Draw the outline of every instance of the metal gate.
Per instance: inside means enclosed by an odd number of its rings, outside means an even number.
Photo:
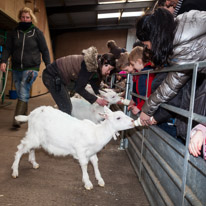
[[[130,100],[132,95],[143,99],[147,98],[132,93],[132,75],[139,75],[147,73],[148,77],[150,73],[177,71],[193,70],[191,95],[189,111],[184,110],[167,104],[161,104],[161,107],[181,115],[188,118],[187,136],[185,145],[178,141],[167,133],[156,126],[132,129],[124,133],[122,140],[121,147],[123,146],[127,153],[137,175],[139,180],[141,183],[151,205],[158,206],[166,205],[171,206],[206,206],[206,162],[200,157],[196,158],[189,154],[188,147],[190,139],[190,133],[192,125],[192,121],[194,120],[201,123],[206,123],[206,117],[193,113],[195,92],[196,82],[198,69],[201,68],[206,67],[206,62],[196,62],[198,63],[175,66],[159,71],[154,71],[140,72],[133,74],[128,74],[127,77],[126,91],[125,97]],[[130,115],[127,111],[126,107],[124,107],[124,111],[130,116]]]

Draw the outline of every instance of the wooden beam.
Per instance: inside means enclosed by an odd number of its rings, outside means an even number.
[[[48,16],[59,13],[68,13],[85,12],[100,11],[105,12],[117,10],[128,9],[128,10],[139,11],[145,8],[149,7],[153,7],[155,0],[153,1],[147,1],[133,2],[135,3],[130,2],[113,4],[106,4],[101,5],[97,4],[91,5],[87,5],[69,6],[49,7],[46,7],[47,13]]]

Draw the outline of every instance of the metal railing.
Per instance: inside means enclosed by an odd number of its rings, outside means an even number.
[[[187,132],[185,146],[176,140],[156,126],[152,126],[147,128],[134,130],[129,131],[124,139],[124,146],[121,142],[121,146],[125,148],[133,166],[143,186],[151,205],[173,205],[177,206],[192,205],[206,205],[206,196],[204,192],[202,193],[199,191],[206,191],[206,162],[201,157],[195,158],[190,155],[188,149],[190,138],[190,132],[192,128],[192,122],[194,120],[200,123],[206,123],[206,117],[193,112],[195,99],[195,95],[197,75],[199,68],[206,68],[206,62],[196,62],[198,63],[179,65],[156,71],[150,70],[127,75],[127,81],[125,91],[125,98],[130,99],[134,96],[142,99],[147,100],[148,84],[147,85],[146,96],[141,96],[132,92],[132,77],[135,75],[147,74],[147,84],[149,81],[149,75],[153,73],[170,72],[180,72],[188,70],[192,70],[192,81],[189,111],[164,103],[159,106],[163,108],[185,117],[188,119]],[[167,181],[170,182],[172,190],[171,191],[174,195],[169,192]],[[168,153],[167,155],[163,148],[159,147],[157,144],[165,145],[165,150],[166,148]],[[151,182],[154,188],[151,192],[148,184]],[[126,106],[124,106],[124,112],[130,116]],[[166,176],[163,179],[157,170],[161,170],[162,175]],[[111,87],[117,86],[114,82],[113,77]],[[156,162],[151,163],[151,157]],[[181,168],[177,163],[178,161],[181,166]],[[152,156],[148,157],[148,153]],[[197,173],[200,176],[196,176]]]

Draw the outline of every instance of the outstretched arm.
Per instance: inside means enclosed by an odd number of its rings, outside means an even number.
[[[190,72],[169,72],[168,74],[159,87],[150,95],[149,99],[145,101],[145,103],[142,108],[142,113],[141,111],[140,117],[142,125],[151,125],[150,118],[156,112],[162,102],[163,103],[167,102],[171,99],[176,96],[178,92],[185,83],[187,82],[191,75]]]
[[[206,127],[200,124],[198,125],[194,128],[193,129],[191,132],[191,137],[188,149],[189,149],[190,154],[194,155],[192,156],[198,157],[201,153],[201,149],[204,144],[204,150],[205,150],[205,145],[206,141],[205,143],[206,137]],[[202,152],[204,152],[204,156],[206,159],[205,152],[205,151]]]

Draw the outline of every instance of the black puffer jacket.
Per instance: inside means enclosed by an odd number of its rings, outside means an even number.
[[[38,28],[33,25],[27,31],[23,31],[18,29],[18,27],[14,30],[8,34],[8,36],[5,47],[4,46],[2,57],[2,62],[5,64],[10,56],[12,57],[12,69],[17,70],[26,70],[30,69],[39,71],[38,70],[41,63],[41,55],[46,66],[50,63],[50,58],[48,48],[43,34]]]
[[[178,3],[180,2],[181,3],[181,7],[177,7],[176,10],[177,8],[176,14],[177,12],[177,15],[181,14],[185,12],[187,12],[191,10],[193,10],[206,11],[206,1],[204,0],[179,0]]]
[[[205,105],[206,99],[206,73],[198,73],[197,79],[195,96],[194,107],[193,111],[196,113],[201,115],[206,116],[206,103]],[[177,115],[176,124],[177,132],[177,136],[181,137],[181,138],[185,139],[187,133],[188,119],[183,116],[179,115]],[[183,87],[184,89],[184,91],[182,95],[182,99],[180,105],[179,105],[181,109],[189,110],[190,105],[191,93],[191,80]],[[194,127],[199,123],[195,121],[192,122],[192,127]]]

